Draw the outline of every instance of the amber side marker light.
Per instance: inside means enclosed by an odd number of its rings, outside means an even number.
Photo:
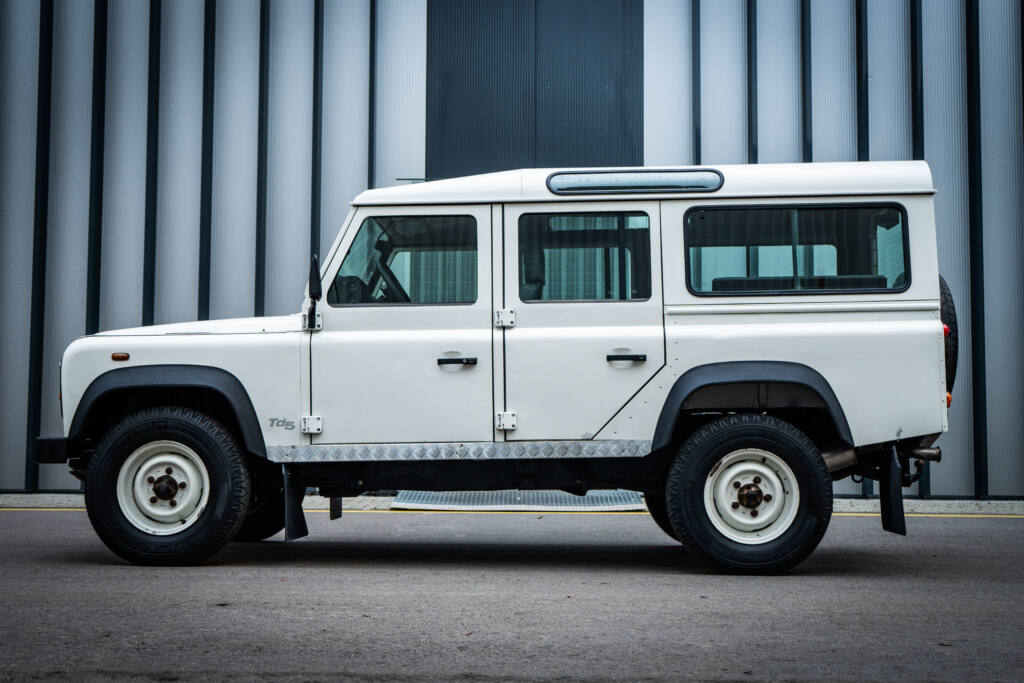
[[[111,358],[114,361],[127,361],[130,357],[128,353],[118,352],[120,353],[112,353]]]
[[[946,397],[946,402],[947,408],[951,406],[952,396],[950,392],[947,392]]]

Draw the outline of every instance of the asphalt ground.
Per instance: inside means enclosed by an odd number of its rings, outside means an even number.
[[[723,576],[697,565],[643,513],[458,513],[348,511],[331,523],[326,512],[307,512],[311,537],[292,543],[233,544],[207,565],[190,568],[140,568],[122,562],[98,541],[83,510],[0,510],[0,680],[192,680],[207,679],[372,680],[697,679],[884,680],[1021,680],[1024,675],[1024,623],[1019,602],[1024,584],[1024,519],[1019,516],[910,516],[906,539],[882,532],[876,514],[837,513],[819,550],[789,575],[769,577]]]

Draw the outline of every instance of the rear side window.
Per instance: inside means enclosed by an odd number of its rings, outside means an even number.
[[[519,220],[519,281],[520,299],[524,302],[547,301],[619,301],[649,299],[651,294],[651,263],[650,222],[647,214],[636,212],[608,213],[523,214]]]
[[[820,207],[796,206],[696,208],[686,213],[684,235],[686,245],[687,285],[691,292],[701,295],[776,294],[869,291],[904,291],[909,284],[906,220],[903,208],[892,204]]]

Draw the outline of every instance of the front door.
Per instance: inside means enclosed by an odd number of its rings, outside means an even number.
[[[491,441],[493,437],[491,215],[489,206],[361,207],[328,269],[330,285],[320,307],[324,329],[311,335],[311,411],[323,418],[322,434],[313,437],[313,443],[334,444]]]
[[[507,440],[584,440],[592,438],[620,410],[665,363],[658,202],[603,202],[599,203],[517,204],[504,207],[504,306],[515,310],[516,326],[504,329],[506,410],[517,414],[517,428],[505,433]]]

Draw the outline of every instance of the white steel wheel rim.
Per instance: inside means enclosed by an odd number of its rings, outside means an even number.
[[[730,540],[747,545],[757,545],[767,543],[781,536],[794,524],[799,504],[799,487],[793,471],[781,457],[766,450],[750,448],[734,451],[721,458],[710,471],[704,487],[704,503],[706,512],[715,529]]]
[[[205,509],[209,498],[210,482],[206,466],[195,451],[180,442],[161,440],[145,444],[131,453],[120,468],[116,487],[117,499],[122,513],[134,527],[148,534],[163,536],[179,533],[195,524]]]

